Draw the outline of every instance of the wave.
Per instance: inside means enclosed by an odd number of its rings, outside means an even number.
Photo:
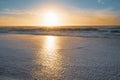
[[[78,36],[93,37],[101,37],[116,38],[120,38],[120,26],[114,27],[109,27],[103,26],[105,27],[64,27],[66,28],[60,27],[53,27],[55,28],[49,27],[42,27],[38,28],[32,27],[0,27],[0,33],[7,33],[12,34],[10,33],[15,34],[27,34],[42,35],[51,35],[66,36]]]

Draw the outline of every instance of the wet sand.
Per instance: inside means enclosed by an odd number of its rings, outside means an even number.
[[[0,34],[0,80],[120,80],[120,39],[110,38],[94,38],[80,37],[54,36],[34,35],[4,34]]]

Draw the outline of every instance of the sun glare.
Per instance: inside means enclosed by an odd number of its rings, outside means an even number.
[[[46,47],[47,49],[51,49],[50,50],[55,48],[55,37],[51,36],[47,36],[46,39],[47,40],[46,44],[47,42]]]
[[[57,12],[53,12],[51,11],[52,12],[47,12],[43,14],[43,25],[46,26],[55,26],[59,24],[59,16]]]

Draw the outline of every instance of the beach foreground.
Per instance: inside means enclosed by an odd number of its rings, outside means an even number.
[[[57,36],[28,35],[20,34],[0,34],[0,80],[120,80],[120,39],[114,38],[97,38],[77,37]]]

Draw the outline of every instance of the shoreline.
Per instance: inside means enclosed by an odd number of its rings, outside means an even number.
[[[102,80],[109,80],[107,79],[115,80],[119,79],[120,69],[119,70],[120,60],[119,55],[120,57],[120,51],[119,46],[120,48],[120,43],[119,39],[99,38],[76,37],[62,36],[53,36],[53,37],[45,35],[40,35],[10,34],[3,35],[5,34],[1,35],[0,36],[0,62],[3,64],[0,64],[0,79],[5,79],[24,80],[28,79],[31,80],[37,79],[48,80],[48,79],[63,80],[69,79],[70,80],[76,79],[77,80],[84,79],[86,78],[92,80],[96,80],[96,78],[98,78]],[[106,77],[103,76],[106,75]]]
[[[56,36],[61,37],[76,37],[89,38],[102,38],[115,39],[120,39],[120,38],[116,37],[106,37],[94,36],[81,36],[77,35],[79,36],[75,35],[61,35],[49,34],[36,34],[26,33],[0,33],[0,35],[3,34],[2,35],[6,34],[7,35],[34,35],[38,36],[36,35],[41,36],[54,36],[58,37]]]

